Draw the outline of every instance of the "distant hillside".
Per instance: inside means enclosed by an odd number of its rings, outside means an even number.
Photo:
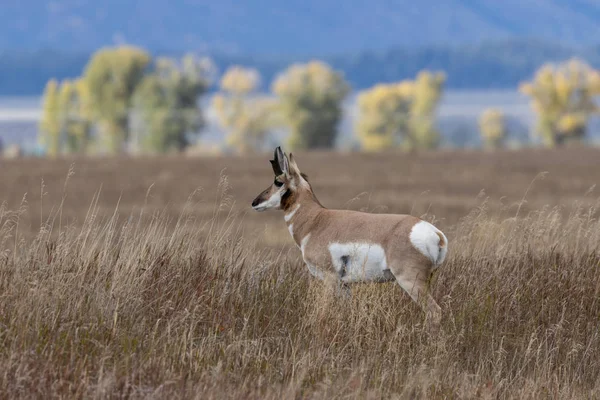
[[[448,79],[447,84],[448,88],[473,89],[506,88],[513,89],[523,80],[529,78],[541,64],[551,61],[560,61],[573,57],[580,57],[600,69],[600,46],[583,48],[569,47],[529,40],[511,40],[477,45],[423,47],[419,48],[400,47],[384,51],[357,52],[344,55],[320,57],[338,69],[343,71],[354,89],[363,89],[379,82],[395,81],[415,76],[422,69],[440,70],[446,72]],[[0,95],[36,95],[41,93],[47,80],[53,77],[61,79],[80,75],[89,57],[87,52],[76,53],[53,51],[0,51]],[[308,60],[312,57],[259,56],[235,56],[214,52],[211,55],[222,72],[233,63],[255,67],[262,73],[265,90],[274,77],[291,63]],[[165,54],[179,56],[182,52],[170,52]]]
[[[51,48],[70,51],[90,51],[105,45],[127,42],[143,46],[152,50],[205,50],[231,52],[243,54],[326,54],[373,49],[385,49],[395,46],[453,45],[474,44],[487,40],[503,40],[509,38],[535,38],[575,45],[591,45],[600,38],[600,0],[420,0],[323,1],[315,0],[245,0],[184,0],[166,1],[156,0],[23,0],[3,2],[0,20],[0,49],[30,49]]]

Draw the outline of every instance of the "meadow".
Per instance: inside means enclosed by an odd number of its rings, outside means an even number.
[[[279,213],[254,213],[250,201],[273,180],[268,155],[228,157],[92,158],[0,160],[0,397],[5,398],[412,398],[523,398],[600,398],[600,226],[596,185],[600,180],[600,151],[592,148],[569,148],[560,150],[476,151],[364,154],[317,152],[296,154],[300,168],[307,174],[320,201],[327,207],[379,212],[409,213],[434,222],[448,235],[450,251],[445,263],[432,278],[431,291],[443,310],[441,329],[435,334],[428,329],[421,311],[395,283],[354,285],[350,298],[338,297],[309,275]]]

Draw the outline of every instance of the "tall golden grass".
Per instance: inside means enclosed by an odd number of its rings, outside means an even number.
[[[115,203],[113,213],[100,206],[101,193],[89,194],[88,206],[77,224],[67,221],[69,199],[57,198],[55,209],[41,214],[41,227],[33,237],[22,225],[33,208],[24,201],[21,207],[0,207],[0,396],[7,398],[33,397],[140,398],[486,398],[599,398],[600,392],[600,226],[597,204],[571,202],[565,206],[529,208],[520,205],[497,209],[483,201],[445,230],[450,240],[449,258],[432,280],[431,290],[444,311],[440,332],[431,335],[419,309],[395,283],[353,286],[351,297],[337,297],[307,273],[297,252],[284,247],[264,247],[262,235],[248,235],[246,219],[233,205],[234,198],[228,195],[227,180],[222,178],[210,214],[199,216],[194,213],[203,194],[193,194],[177,212],[144,206],[152,197],[140,193],[139,206],[134,212]]]

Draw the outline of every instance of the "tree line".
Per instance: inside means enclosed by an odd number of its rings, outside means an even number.
[[[342,116],[342,105],[352,89],[343,74],[321,60],[294,64],[281,71],[272,83],[268,94],[263,91],[260,75],[256,69],[240,66],[229,67],[216,82],[216,65],[209,59],[186,55],[180,59],[161,57],[154,59],[142,49],[125,46],[101,49],[92,56],[80,77],[72,80],[48,81],[44,94],[39,141],[48,156],[73,153],[85,154],[94,153],[116,154],[124,152],[155,153],[179,152],[196,142],[205,124],[199,100],[217,82],[218,91],[212,98],[212,107],[225,134],[225,150],[238,152],[261,151],[272,131],[283,130],[288,132],[288,146],[295,149],[331,148],[335,146],[338,126]],[[367,151],[378,151],[392,148],[413,149],[432,149],[440,145],[440,135],[436,128],[436,113],[447,79],[443,72],[421,71],[412,79],[378,84],[361,92],[358,97],[358,116],[354,128],[356,140],[360,148]],[[594,98],[600,94],[600,73],[582,61],[574,60],[562,63],[545,65],[537,72],[532,81],[523,83],[519,90],[531,97],[533,109],[538,116],[537,133],[546,146],[555,146],[585,138],[589,118],[598,111]],[[480,132],[486,147],[495,148],[503,146],[508,135],[506,120],[502,110],[491,109],[483,113],[480,119]]]

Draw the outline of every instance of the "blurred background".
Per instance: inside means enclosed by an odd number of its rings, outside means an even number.
[[[6,157],[167,153],[210,154],[260,152],[282,143],[294,150],[331,149],[361,151],[481,148],[485,149],[593,145],[600,143],[598,104],[600,89],[600,2],[596,0],[559,1],[555,0],[484,0],[332,2],[312,1],[222,1],[192,0],[167,2],[152,0],[28,0],[3,4],[0,28],[0,142]]]

